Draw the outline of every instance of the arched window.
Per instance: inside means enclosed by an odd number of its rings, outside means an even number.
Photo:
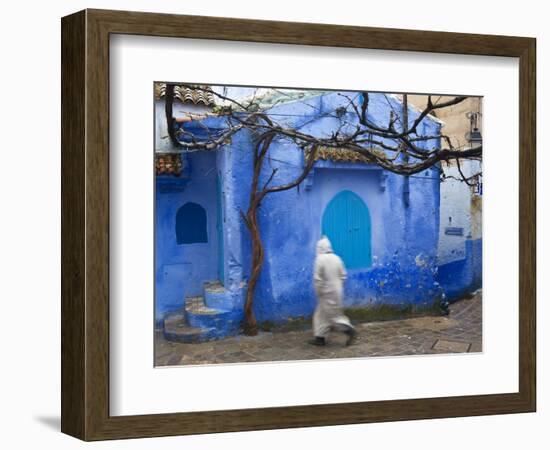
[[[204,243],[208,242],[207,235],[207,222],[205,209],[196,203],[188,202],[178,209],[176,216],[176,237],[178,245],[196,243]]]
[[[346,267],[350,269],[370,267],[371,263],[371,222],[368,208],[360,197],[351,191],[346,190],[339,193],[330,201],[324,212],[322,220],[322,234],[327,236],[331,242],[334,252],[341,257]]]

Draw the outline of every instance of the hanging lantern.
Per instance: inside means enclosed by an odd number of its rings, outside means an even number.
[[[482,136],[478,126],[478,122],[480,113],[476,112],[470,112],[465,115],[470,119],[470,131],[465,134],[465,139],[469,142],[471,146],[477,145],[482,143]]]

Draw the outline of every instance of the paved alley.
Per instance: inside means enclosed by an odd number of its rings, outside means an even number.
[[[451,312],[449,316],[431,316],[354,324],[358,332],[358,339],[353,345],[345,347],[345,336],[338,333],[330,334],[326,347],[314,347],[307,342],[311,337],[311,329],[297,331],[273,332],[260,332],[257,336],[251,337],[242,335],[217,341],[189,344],[185,344],[166,341],[161,332],[157,332],[155,338],[155,357],[157,366],[189,365],[273,361],[410,355],[446,353],[482,352],[482,294],[480,290],[472,297],[455,302],[450,307]]]

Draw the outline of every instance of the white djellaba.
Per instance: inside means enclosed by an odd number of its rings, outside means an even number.
[[[317,254],[314,265],[314,286],[317,297],[317,306],[313,318],[313,328],[314,340],[310,342],[315,345],[324,345],[326,337],[331,330],[336,330],[344,332],[349,336],[346,345],[350,345],[355,338],[356,332],[349,319],[343,312],[343,285],[347,275],[343,262],[340,257],[333,252],[331,244],[328,238],[324,236],[317,243]]]

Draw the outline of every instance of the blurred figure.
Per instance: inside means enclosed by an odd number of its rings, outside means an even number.
[[[340,257],[333,253],[332,247],[328,238],[324,236],[317,244],[317,254],[314,266],[314,286],[317,297],[317,306],[313,318],[313,329],[314,339],[309,342],[314,345],[323,346],[326,344],[326,337],[331,330],[343,331],[348,337],[345,345],[351,345],[354,341],[357,334],[348,317],[344,315],[342,310],[343,284],[347,276],[344,265]]]

